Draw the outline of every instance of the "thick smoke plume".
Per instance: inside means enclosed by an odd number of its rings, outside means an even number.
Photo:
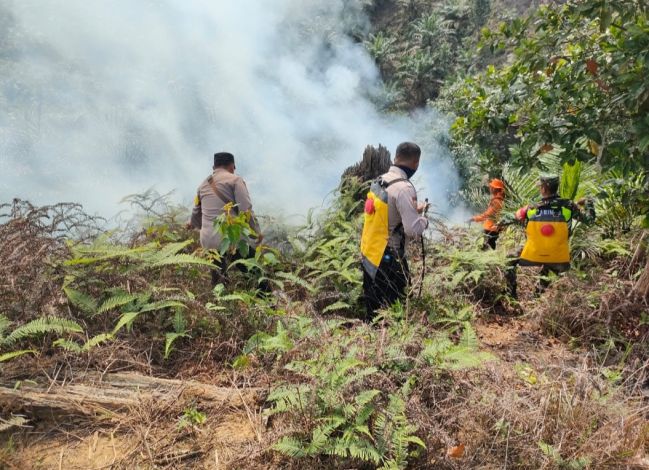
[[[359,160],[365,145],[382,143],[393,151],[401,140],[415,140],[423,144],[422,178],[427,196],[445,210],[446,191],[454,187],[457,178],[443,147],[436,142],[433,129],[445,126],[429,113],[418,118],[387,116],[378,111],[372,96],[380,91],[380,79],[374,64],[361,45],[352,41],[348,32],[367,27],[358,0],[64,0],[0,0],[0,201],[20,197],[39,203],[75,201],[106,216],[116,212],[120,198],[153,186],[161,192],[176,188],[179,201],[189,202],[199,182],[210,172],[212,152],[226,150],[236,154],[238,171],[246,178],[256,206],[262,211],[295,214],[317,205],[336,184],[345,167]]]

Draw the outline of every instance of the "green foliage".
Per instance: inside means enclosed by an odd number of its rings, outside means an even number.
[[[585,457],[581,457],[574,459],[564,459],[555,447],[542,441],[538,441],[538,445],[541,450],[550,460],[554,464],[563,470],[584,470],[590,467],[591,463],[590,459]]]
[[[90,265],[110,267],[110,264],[121,261],[128,261],[128,266],[121,266],[122,273],[155,270],[168,266],[176,265],[180,266],[187,265],[194,265],[213,266],[211,261],[200,258],[194,255],[178,253],[192,244],[192,240],[161,245],[157,242],[151,242],[144,245],[131,248],[120,245],[112,244],[104,240],[99,240],[92,245],[70,245],[73,256],[70,260],[65,261],[63,265],[71,267]]]
[[[179,307],[176,311],[172,320],[173,331],[165,334],[164,358],[167,359],[171,352],[173,347],[173,343],[177,340],[181,338],[185,338],[190,336],[188,333],[186,320],[180,308]]]
[[[263,353],[274,352],[281,353],[290,351],[294,345],[293,341],[289,338],[289,333],[284,327],[281,321],[276,322],[276,335],[271,335],[264,332],[259,332],[252,336],[247,342],[243,350],[243,354],[248,354],[254,351],[259,351]]]
[[[24,355],[27,354],[35,354],[38,352],[35,350],[30,350],[21,350],[0,354],[0,362],[3,362],[11,360]]]
[[[103,343],[110,341],[114,339],[114,335],[110,333],[101,333],[91,338],[83,344],[81,345],[74,341],[65,338],[61,338],[53,342],[53,346],[56,346],[70,352],[77,353],[87,352]]]
[[[243,258],[247,257],[249,249],[249,241],[258,235],[252,228],[250,224],[251,220],[251,213],[247,211],[245,212],[235,212],[233,203],[228,203],[223,208],[224,212],[219,216],[214,219],[214,227],[217,233],[221,234],[222,240],[218,250],[221,255],[229,254],[233,254],[238,251]]]
[[[72,288],[65,286],[64,285],[63,289],[67,297],[71,304],[78,308],[86,314],[91,316],[97,313],[97,301],[93,297]]]
[[[420,358],[428,364],[433,365],[441,370],[456,370],[470,368],[475,368],[481,366],[485,361],[494,360],[494,356],[485,352],[479,351],[479,343],[475,331],[469,322],[465,322],[462,334],[457,344],[453,343],[448,337],[447,333],[440,333],[435,337],[424,342],[424,348],[420,354]]]
[[[415,449],[426,445],[416,436],[417,428],[407,419],[406,404],[415,379],[409,378],[398,392],[385,392],[367,385],[383,372],[368,362],[377,352],[367,350],[358,343],[360,339],[352,330],[339,330],[342,321],[328,321],[323,330],[309,318],[298,318],[291,328],[279,327],[274,340],[286,348],[296,349],[299,340],[316,341],[317,348],[309,347],[303,351],[306,357],[291,361],[284,367],[300,378],[299,383],[282,383],[272,389],[267,400],[272,404],[267,414],[284,414],[300,425],[297,431],[279,439],[272,448],[290,457],[303,458],[325,455],[334,456],[342,462],[353,461],[365,461],[382,468],[405,468]],[[403,348],[408,341],[415,342],[414,337],[419,327],[390,315],[387,319],[389,339],[381,354],[384,368],[389,371],[389,364],[406,354]],[[271,338],[259,335],[250,340],[256,343],[249,350],[256,348]],[[331,336],[331,340],[319,341],[323,334]]]
[[[10,346],[19,341],[48,334],[53,334],[62,335],[68,333],[82,333],[83,329],[79,324],[71,320],[52,316],[44,316],[20,326],[14,330],[0,342],[1,346]]]
[[[339,302],[352,306],[359,298],[362,282],[358,259],[358,248],[360,243],[361,221],[360,206],[362,202],[358,195],[364,193],[361,184],[351,179],[342,186],[332,206],[318,218],[314,219],[311,214],[307,222],[291,240],[295,264],[291,273],[279,273],[279,277],[292,282],[312,294],[319,292],[331,293],[332,304]]]
[[[180,418],[178,424],[178,429],[183,429],[189,427],[196,427],[204,425],[207,421],[207,415],[199,410],[195,407],[189,407],[184,409],[183,414]]]
[[[131,311],[123,313],[120,317],[111,334],[115,334],[125,326],[130,329],[133,323],[141,314],[161,310],[172,308],[176,309],[176,313],[180,309],[186,308],[186,305],[180,302],[173,300],[162,300],[140,305],[136,311]]]
[[[372,430],[376,438],[377,448],[380,455],[389,457],[383,459],[381,468],[388,469],[402,469],[407,468],[408,460],[415,452],[410,451],[410,447],[414,446],[425,449],[425,443],[415,435],[417,427],[409,422],[406,413],[406,402],[414,379],[408,379],[399,392],[388,396],[388,403],[384,410],[377,414]]]
[[[486,280],[492,281],[498,277],[498,272],[502,271],[505,267],[506,260],[504,252],[497,250],[490,250],[484,251],[470,248],[468,245],[461,248],[451,247],[452,248],[439,247],[436,255],[445,261],[443,267],[435,273],[435,277],[440,278],[443,285],[451,290],[455,290],[461,287],[465,290],[470,290],[480,285]]]
[[[363,43],[377,63],[387,84],[384,96],[394,108],[401,109],[425,106],[429,100],[435,99],[446,80],[474,65],[475,57],[470,56],[466,51],[472,51],[477,40],[477,33],[490,16],[490,0],[476,0],[456,2],[424,2],[420,0],[400,0],[398,4],[400,13],[396,19],[397,25],[392,22],[386,27],[369,36]]]
[[[596,207],[598,216],[597,223],[604,231],[605,235],[611,238],[630,231],[641,220],[642,214],[646,214],[646,190],[647,172],[640,172],[633,176],[624,177],[620,171],[614,171],[607,174],[610,178],[603,183],[598,194]]]
[[[370,35],[368,39],[364,41],[364,44],[370,54],[377,62],[380,65],[389,59],[393,53],[393,49],[395,41],[395,38],[390,37],[380,30],[377,34]]]
[[[525,20],[518,19],[502,25],[497,31],[484,30],[484,43],[493,50],[509,48],[514,54],[512,62],[502,67],[490,66],[486,72],[465,80],[450,90],[451,100],[457,119],[453,127],[455,140],[478,146],[480,150],[480,163],[483,168],[499,168],[508,161],[517,167],[531,168],[539,165],[539,156],[551,149],[556,149],[560,162],[573,165],[575,161],[594,162],[604,170],[614,169],[631,176],[648,167],[649,133],[649,87],[646,80],[649,64],[644,54],[649,47],[649,20],[647,9],[637,0],[610,2],[603,0],[586,0],[543,6]],[[643,215],[648,213],[647,196],[642,198]],[[647,179],[645,175],[642,187],[647,188]],[[579,168],[572,166],[570,171],[577,172]]]

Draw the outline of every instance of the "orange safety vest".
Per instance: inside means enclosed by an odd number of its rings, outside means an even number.
[[[488,207],[484,213],[475,216],[471,219],[476,222],[483,222],[483,230],[490,232],[498,232],[501,230],[498,226],[496,219],[502,210],[504,203],[504,194],[498,194],[493,196],[492,197]]]

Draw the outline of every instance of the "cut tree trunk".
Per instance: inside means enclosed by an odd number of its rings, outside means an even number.
[[[102,376],[98,374],[89,374],[83,377],[83,382],[65,385],[33,384],[23,383],[19,388],[14,388],[14,384],[0,384],[0,407],[5,413],[10,412],[14,413],[25,411],[37,415],[93,415],[126,412],[131,408],[146,403],[153,403],[164,406],[180,399],[196,398],[215,406],[243,407],[257,403],[263,399],[265,393],[259,388],[228,388],[192,381],[185,381],[155,378],[133,373],[115,373]]]
[[[356,177],[362,182],[370,181],[387,172],[392,164],[390,152],[383,146],[379,144],[378,149],[370,145],[365,148],[361,162],[347,168],[342,175],[342,184],[344,184],[345,180],[351,177]]]

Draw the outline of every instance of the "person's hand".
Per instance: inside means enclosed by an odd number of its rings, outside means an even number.
[[[430,205],[428,202],[418,202],[417,205],[417,212],[420,214],[422,214],[426,212]]]

